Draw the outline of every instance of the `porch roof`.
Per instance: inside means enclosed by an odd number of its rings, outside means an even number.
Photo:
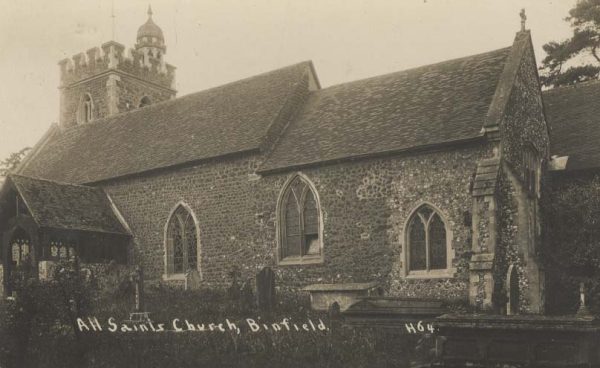
[[[7,196],[7,187],[12,187],[21,197],[31,216],[38,226],[45,228],[107,233],[130,236],[131,232],[106,193],[101,188],[79,185],[67,184],[24,176],[11,174],[7,178],[0,192],[1,196]]]

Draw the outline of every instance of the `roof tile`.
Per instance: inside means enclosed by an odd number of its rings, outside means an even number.
[[[203,159],[258,149],[270,127],[279,116],[280,111],[297,86],[300,86],[310,67],[310,62],[305,62],[239,81],[93,122],[54,133],[19,174],[73,183],[89,183]]]
[[[269,171],[321,162],[382,152],[407,149],[479,137],[484,121],[511,48],[509,47],[495,51],[335,86],[313,92],[296,120],[291,123],[265,164],[261,167],[261,171]]]
[[[104,191],[100,188],[59,183],[51,181],[32,178],[19,175],[11,175],[7,178],[15,187],[20,194],[34,219],[40,227],[75,230],[99,232],[129,235],[129,231],[122,224],[115,213],[108,197]]]
[[[544,91],[543,95],[546,114],[550,127],[551,149],[551,155],[569,156],[567,163],[566,170],[580,170],[600,167],[600,81],[584,82],[574,86],[567,86]]]

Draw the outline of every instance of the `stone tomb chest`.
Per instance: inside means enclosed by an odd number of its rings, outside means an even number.
[[[311,307],[315,310],[325,311],[329,309],[332,304],[337,302],[342,312],[347,309],[352,305],[359,301],[363,298],[380,294],[377,281],[367,283],[351,283],[329,284],[315,284],[307,286],[303,290],[310,293]]]

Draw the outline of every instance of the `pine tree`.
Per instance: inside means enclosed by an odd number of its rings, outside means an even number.
[[[547,87],[556,87],[564,85],[568,85],[590,80],[598,79],[600,72],[600,0],[579,0],[569,12],[569,16],[564,19],[570,23],[574,33],[569,39],[559,42],[553,41],[542,46],[547,55],[542,61],[541,74],[541,83]],[[581,65],[575,65],[569,66],[568,63],[577,59],[587,61]]]
[[[0,162],[0,177],[6,176],[12,171],[17,168],[18,165],[27,154],[31,147],[25,147],[19,151],[11,153],[8,157],[1,161]]]

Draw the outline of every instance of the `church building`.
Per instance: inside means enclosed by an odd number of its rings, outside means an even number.
[[[222,287],[231,283],[231,270],[238,266],[243,278],[251,279],[266,266],[274,271],[279,288],[329,294],[346,309],[353,295],[375,293],[402,298],[424,298],[510,313],[544,313],[546,274],[538,256],[541,245],[540,204],[541,190],[551,170],[566,170],[565,162],[576,142],[552,133],[538,76],[530,32],[523,28],[505,48],[362,80],[321,88],[314,65],[308,61],[181,97],[175,97],[175,67],[167,63],[166,39],[148,11],[148,21],[139,28],[134,49],[112,41],[60,62],[60,118],[29,153],[16,172],[8,176],[0,192],[0,228],[5,292],[10,292],[10,272],[27,257],[41,273],[49,263],[77,256],[83,263],[117,263],[142,266],[147,280],[172,286]],[[577,162],[585,161],[590,147],[578,147]],[[548,94],[553,106],[564,101],[553,92]],[[563,121],[560,129],[568,130],[569,121]],[[564,108],[549,109],[558,116]],[[590,166],[600,168],[600,159]]]

